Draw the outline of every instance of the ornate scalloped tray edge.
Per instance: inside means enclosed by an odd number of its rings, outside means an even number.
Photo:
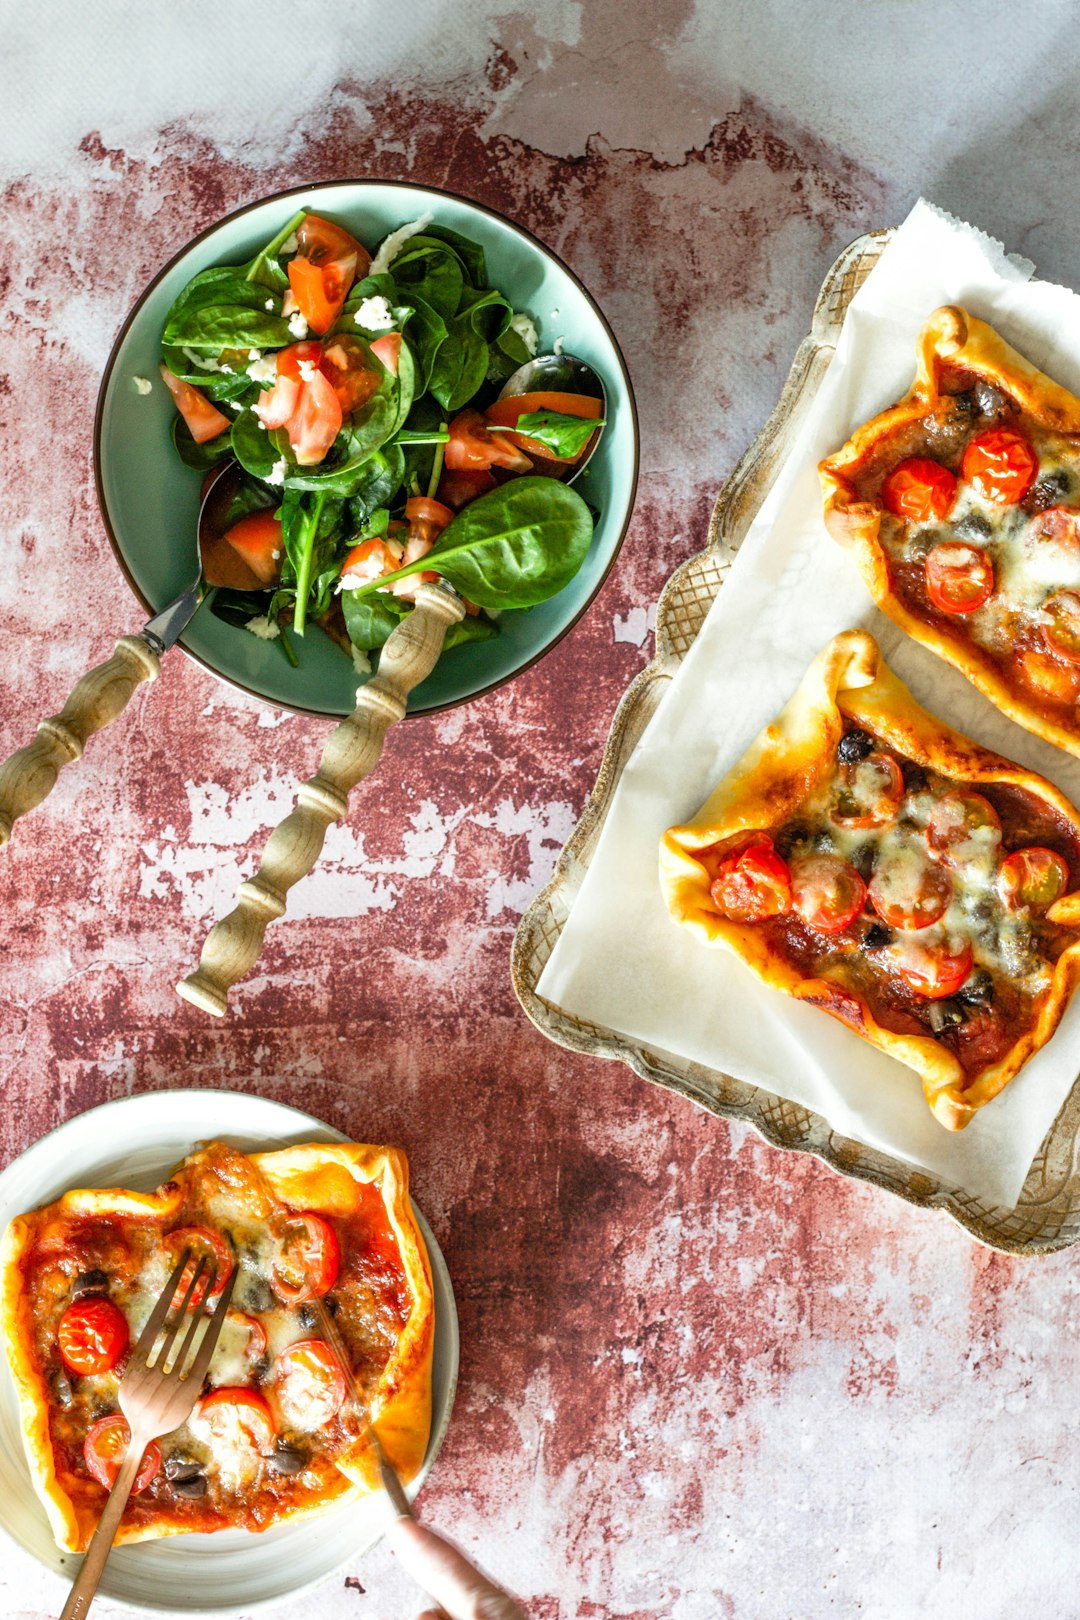
[[[628,686],[614,717],[598,776],[577,826],[560,857],[553,878],[530,905],[517,929],[512,956],[512,980],[523,1009],[540,1031],[554,1042],[589,1055],[620,1059],[644,1079],[671,1089],[717,1115],[744,1121],[775,1147],[814,1154],[838,1173],[876,1185],[920,1207],[944,1211],[979,1242],[1006,1252],[1030,1255],[1054,1252],[1080,1241],[1080,1086],[1073,1089],[1035,1158],[1015,1210],[990,1206],[907,1163],[836,1133],[822,1116],[767,1091],[671,1054],[642,1047],[615,1031],[584,1022],[538,996],[536,986],[581,885],[623,767],[655,711],[669,681],[694,640],[733,559],[793,439],[798,423],[829,365],[848,304],[879,257],[892,232],[880,231],[859,237],[836,259],[819,294],[809,335],[800,346],[777,405],[761,433],[721,489],[714,505],[706,547],[679,567],[662,591],[657,612],[656,657]]]

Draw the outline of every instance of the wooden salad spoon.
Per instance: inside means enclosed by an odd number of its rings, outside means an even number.
[[[196,551],[197,572],[185,590],[155,616],[135,635],[121,637],[112,656],[79,679],[61,712],[39,723],[34,740],[10,756],[0,767],[0,848],[9,842],[15,820],[40,804],[54,787],[62,767],[81,758],[88,738],[117,719],[140,684],[158,677],[161,656],[174,645],[213,587],[222,586],[247,590],[264,588],[234,549],[221,542],[215,520],[222,506],[222,477],[233,463],[225,463],[214,471],[200,507]]]

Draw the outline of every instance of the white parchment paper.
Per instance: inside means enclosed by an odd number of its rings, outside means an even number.
[[[996,326],[1018,349],[1068,387],[1080,391],[1080,297],[1066,289],[1032,279],[1033,265],[921,201],[895,235],[850,306],[834,358],[784,464],[696,641],[623,772],[585,881],[539,984],[539,994],[567,1012],[763,1087],[821,1113],[840,1132],[939,1174],[948,1183],[1004,1208],[1014,1206],[1035,1153],[1080,1070],[1080,996],[1051,1042],[962,1133],[949,1133],[929,1114],[917,1076],[820,1012],[767,989],[734,956],[707,948],[669,919],[657,879],[657,842],[667,826],[688,820],[758,732],[785,703],[820,646],[841,629],[862,625],[873,633],[890,665],[929,709],[991,748],[1040,771],[1080,803],[1080,762],[1008,721],[957,672],[898,631],[874,608],[854,564],[824,530],[816,465],[860,423],[905,394],[913,378],[916,334],[928,314],[941,303],[958,302]]]

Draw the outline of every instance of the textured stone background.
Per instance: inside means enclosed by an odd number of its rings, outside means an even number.
[[[618,696],[651,654],[650,607],[671,570],[701,543],[713,493],[770,411],[833,255],[859,231],[899,219],[920,191],[998,234],[1056,280],[1080,282],[1080,225],[1074,204],[1080,118],[1070,4],[637,0],[538,0],[533,4],[292,5],[3,3],[0,295],[2,754],[140,617],[111,560],[94,502],[90,462],[92,404],[113,333],[147,278],[197,230],[239,204],[296,181],[366,174],[447,184],[521,219],[564,256],[602,301],[626,352],[641,403],[644,478],[622,559],[585,622],[510,691],[396,731],[381,772],[271,940],[229,1023],[214,1026],[177,1002],[171,987],[314,761],[324,727],[244,703],[179,656],[20,831],[5,855],[0,951],[1,1150],[5,1161],[69,1114],[137,1089],[228,1084],[296,1103],[361,1138],[401,1142],[453,1274],[462,1318],[462,1377],[454,1425],[421,1507],[523,1597],[536,1620],[687,1620],[1069,1613],[1077,1587],[1076,1260],[1016,1263],[979,1250],[950,1225],[762,1145],[618,1068],[549,1048],[520,1015],[507,978],[511,934],[582,808]],[[387,1552],[378,1548],[349,1579],[283,1611],[301,1620],[398,1620],[421,1607]],[[56,1613],[61,1588],[5,1548],[0,1605],[21,1620]]]

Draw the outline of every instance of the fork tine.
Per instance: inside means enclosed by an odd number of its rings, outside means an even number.
[[[171,1351],[174,1345],[181,1325],[185,1319],[190,1304],[203,1274],[207,1268],[206,1255],[199,1258],[180,1306],[172,1320],[167,1323],[160,1351],[154,1364],[160,1370],[164,1372]]]
[[[201,1320],[204,1320],[200,1311],[192,1311],[190,1323],[181,1347],[169,1369],[170,1373],[174,1372],[182,1378],[184,1365]],[[208,1299],[213,1290],[216,1280],[216,1268],[211,1267],[205,1277],[206,1292],[205,1297]]]
[[[185,1249],[166,1286],[159,1298],[133,1350],[133,1356],[147,1359],[172,1303],[183,1272],[190,1258],[190,1251]]]
[[[228,1280],[211,1317],[188,1377],[200,1383],[205,1376],[224,1323],[239,1268],[234,1266]]]

